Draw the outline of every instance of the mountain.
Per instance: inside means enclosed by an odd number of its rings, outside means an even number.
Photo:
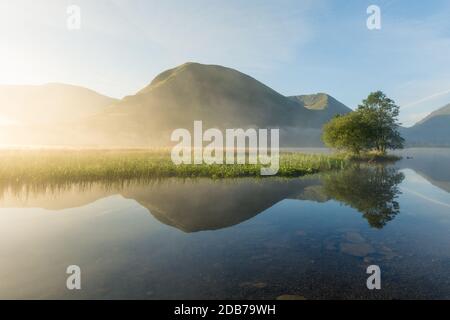
[[[433,112],[410,128],[403,128],[402,133],[406,140],[406,144],[410,146],[450,146],[450,104],[449,104]]]
[[[86,88],[64,84],[52,83],[43,85],[0,85],[0,116],[7,119],[11,122],[23,125],[52,124],[70,121],[77,119],[81,119],[105,110],[110,105],[118,100],[105,96]]]
[[[130,142],[139,145],[168,145],[170,137],[172,131],[178,128],[192,129],[194,120],[202,120],[204,128],[216,127],[220,129],[231,128],[251,128],[293,127],[297,126],[308,127],[312,117],[312,112],[304,108],[299,104],[287,98],[249,76],[232,69],[214,65],[205,65],[194,63],[188,63],[166,71],[157,76],[150,84],[134,95],[126,97],[109,110],[89,119],[88,128],[96,128],[108,134],[102,139],[102,143],[107,143],[113,133],[115,141],[128,145]]]
[[[318,93],[316,94],[302,95],[289,97],[290,99],[299,103],[309,110],[313,110],[315,114],[317,125],[321,125],[326,122],[333,118],[336,114],[345,114],[353,111],[348,107],[331,96],[325,93]]]
[[[170,140],[171,133],[178,128],[192,129],[194,120],[202,120],[204,129],[215,127],[220,129],[233,128],[280,128],[280,145],[285,146],[321,146],[320,138],[322,125],[335,114],[347,112],[351,110],[327,94],[321,94],[306,96],[286,97],[253,78],[234,69],[216,65],[207,65],[196,63],[186,63],[175,68],[162,72],[148,85],[133,95],[128,96],[106,108],[81,120],[77,119],[63,126],[54,126],[48,130],[41,128],[33,128],[33,135],[21,135],[29,144],[36,143],[45,144],[49,141],[54,144],[91,145],[112,146],[150,146],[154,147],[169,146],[173,144]],[[311,108],[311,101],[315,102]]]
[[[317,95],[326,98],[321,109],[308,109],[300,98],[286,97],[253,78],[236,70],[216,65],[205,65],[197,63],[187,63],[164,72],[159,75],[147,86],[134,95],[126,97],[108,110],[89,119],[89,128],[98,128],[102,132],[108,132],[108,135],[100,139],[105,144],[113,133],[115,141],[129,146],[131,139],[133,144],[146,145],[168,145],[171,132],[178,128],[192,129],[194,120],[202,120],[204,128],[281,128],[280,143],[285,146],[312,146],[320,144],[320,132],[324,122],[338,112],[350,110],[331,97],[323,94]]]

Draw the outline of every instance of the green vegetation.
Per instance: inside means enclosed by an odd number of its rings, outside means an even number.
[[[395,102],[387,97],[380,90],[371,94],[358,106],[357,110],[342,116],[337,116],[325,125],[322,138],[325,144],[330,147],[350,152],[356,155],[367,152],[374,152],[383,157],[388,149],[398,149],[403,147],[404,140],[399,133],[399,125],[398,121],[399,109]]]
[[[353,161],[351,162],[368,163],[393,163],[401,159],[402,157],[396,155],[390,154],[385,154],[375,151],[369,151],[362,153],[358,154],[350,153],[341,153],[341,155],[345,155],[346,159]]]
[[[55,150],[37,151],[30,150],[26,151],[0,151],[0,180],[1,184],[15,185],[57,183],[87,182],[138,179],[147,179],[169,177],[208,177],[215,178],[238,177],[260,177],[260,171],[261,165],[209,165],[205,164],[197,165],[175,165],[171,160],[169,151],[165,150],[83,150],[79,151],[69,150]],[[350,160],[341,155],[318,155],[294,153],[281,153],[280,158],[280,167],[277,176],[286,177],[294,177],[303,175],[344,168],[348,166]]]
[[[323,137],[323,141],[327,146],[341,150],[346,150],[354,154],[360,154],[365,148],[369,139],[369,133],[363,122],[364,120],[363,116],[358,112],[352,112],[343,116],[337,116],[324,126]]]

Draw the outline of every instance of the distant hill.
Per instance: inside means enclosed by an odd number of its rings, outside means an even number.
[[[103,95],[86,88],[64,84],[52,83],[43,85],[0,85],[0,115],[8,119],[12,122],[23,125],[38,124],[51,124],[72,121],[86,117],[103,111],[117,100]]]
[[[353,111],[348,107],[331,96],[325,93],[318,93],[316,94],[302,95],[289,97],[290,99],[299,103],[309,110],[314,110],[314,119],[316,122],[315,126],[320,126],[327,122],[331,119],[338,114],[345,114]]]
[[[173,130],[179,128],[191,129],[195,120],[202,120],[205,129],[213,127],[221,129],[232,128],[280,128],[280,143],[284,146],[321,146],[320,136],[322,125],[337,113],[345,113],[351,110],[327,94],[286,97],[253,78],[236,70],[216,65],[205,65],[197,63],[187,63],[175,68],[162,72],[148,85],[134,95],[130,95],[106,108],[81,120],[75,119],[71,124],[51,128],[52,133],[40,136],[35,134],[31,137],[21,135],[35,144],[37,140],[50,141],[54,144],[62,144],[66,141],[73,145],[166,146],[171,145],[170,136]],[[34,127],[34,132],[46,130]]]
[[[450,146],[450,104],[449,104],[433,112],[410,128],[403,128],[402,133],[406,140],[406,144],[410,146]]]

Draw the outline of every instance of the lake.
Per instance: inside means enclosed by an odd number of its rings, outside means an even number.
[[[19,190],[3,187],[0,194],[0,299],[55,299],[273,299],[288,295],[301,299],[450,299],[450,149],[407,149],[400,153],[405,157],[394,165],[380,166],[359,165],[342,171],[291,179],[271,178],[252,179],[248,178],[218,180],[202,179],[165,179],[148,182],[124,181],[107,184],[60,185],[56,186],[37,185]],[[68,265],[78,265],[81,269],[81,290],[67,290],[66,284]],[[379,265],[381,272],[381,290],[367,290],[368,265]]]

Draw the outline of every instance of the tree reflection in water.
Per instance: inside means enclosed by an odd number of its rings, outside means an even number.
[[[399,172],[393,167],[379,166],[370,166],[358,165],[351,169],[342,171],[335,174],[327,175],[323,177],[323,188],[328,197],[333,198],[348,205],[362,213],[364,217],[372,227],[381,229],[400,212],[400,208],[397,198],[401,193],[398,186],[404,179],[403,173]]]

